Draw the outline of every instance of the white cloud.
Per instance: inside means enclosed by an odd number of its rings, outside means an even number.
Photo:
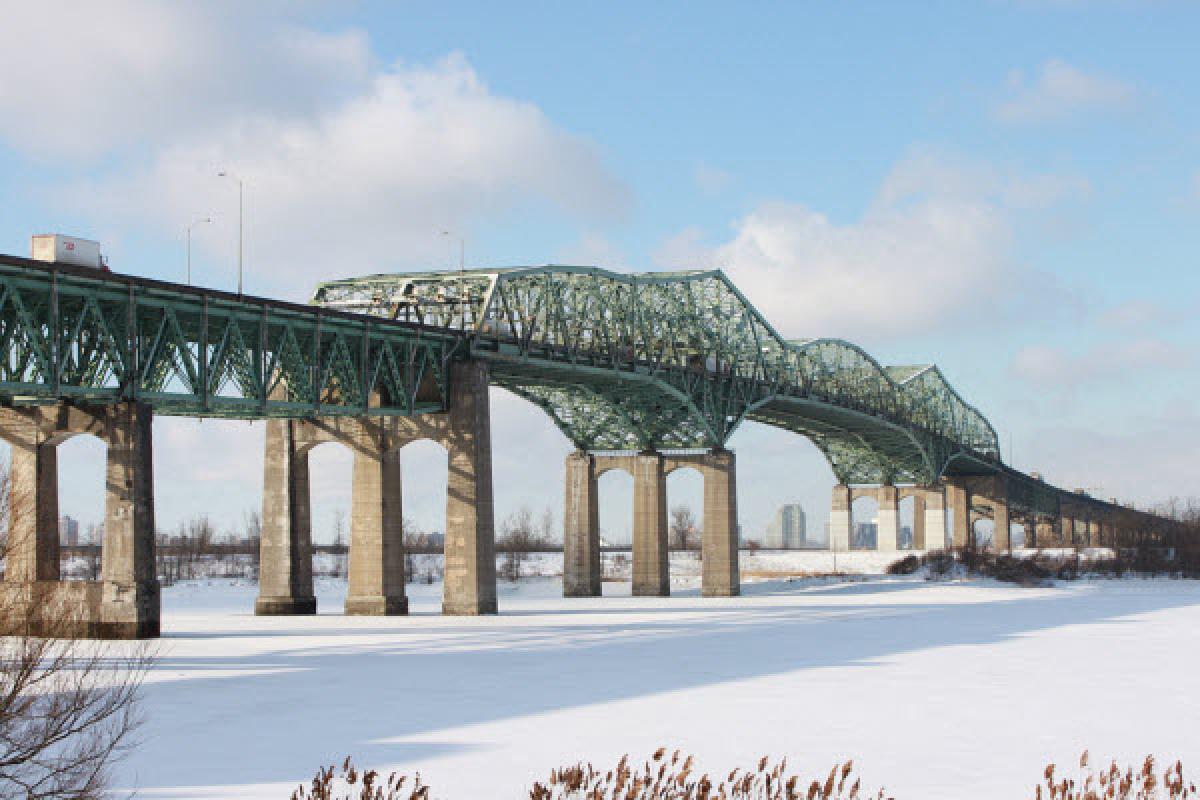
[[[1027,209],[1040,208],[1087,191],[1085,182],[1051,176],[1021,177],[984,165],[933,153],[918,153],[899,162],[885,179],[861,219],[841,224],[802,204],[766,202],[736,222],[734,239],[715,247],[704,247],[699,231],[689,229],[665,241],[656,252],[656,262],[663,267],[722,266],[746,295],[786,337],[843,336],[862,342],[888,335],[917,333],[943,328],[988,307],[995,309],[1009,298],[1023,270],[1010,255],[1012,215]]]
[[[1138,93],[1131,84],[1111,77],[1087,73],[1061,60],[1053,59],[1044,63],[1036,79],[1029,82],[1020,70],[1009,74],[1008,98],[998,103],[993,110],[995,118],[1005,123],[1016,124],[1062,122],[1086,113],[1125,111],[1135,107]]]
[[[43,157],[88,157],[126,146],[153,144],[182,135],[198,135],[243,114],[308,114],[349,96],[368,84],[371,55],[363,32],[322,33],[271,20],[265,6],[227,2],[207,4],[163,4],[140,0],[115,0],[101,4],[47,0],[6,7],[0,59],[0,137],[18,148]]]
[[[445,228],[469,238],[474,230],[527,212],[608,223],[628,208],[630,190],[607,170],[594,144],[559,127],[533,104],[492,93],[461,53],[424,65],[380,64],[362,31],[326,33],[281,21],[276,7],[247,4],[165,4],[119,0],[99,6],[52,2],[23,5],[8,12],[9,31],[21,30],[0,51],[0,139],[30,155],[91,160],[90,178],[43,190],[52,203],[87,216],[120,268],[122,237],[128,230],[177,237],[192,218],[213,215],[214,223],[195,232],[199,282],[229,286],[229,274],[213,277],[213,262],[218,255],[227,274],[236,252],[237,199],[233,183],[216,179],[217,170],[228,169],[245,180],[247,291],[300,299],[322,278],[425,266],[445,261]]]
[[[366,92],[314,118],[238,117],[202,141],[186,141],[161,149],[151,165],[131,178],[119,177],[71,190],[108,198],[108,207],[135,220],[149,218],[171,231],[198,211],[233,208],[232,186],[213,177],[219,168],[230,168],[246,181],[247,259],[256,265],[252,291],[304,295],[316,279],[421,265],[421,261],[444,256],[443,228],[469,231],[474,224],[532,207],[553,207],[582,217],[607,219],[623,210],[626,188],[607,173],[591,144],[557,128],[535,106],[492,94],[462,56],[451,56],[429,67],[393,67],[376,74]]]
[[[1062,347],[1047,345],[1033,345],[1018,351],[1010,365],[1010,372],[1013,376],[1045,390],[1067,394],[1081,387],[1101,382],[1123,381],[1132,375],[1171,369],[1180,369],[1194,360],[1184,351],[1172,344],[1151,338],[1137,338],[1099,344],[1081,352],[1073,353]]]

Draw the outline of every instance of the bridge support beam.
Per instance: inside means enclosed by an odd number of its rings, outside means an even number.
[[[915,493],[913,497],[913,515],[911,548],[921,550],[926,549],[926,512],[927,502],[925,493]]]
[[[847,486],[838,484],[833,487],[831,501],[829,543],[830,549],[834,552],[845,552],[849,550],[852,506],[852,490]]]
[[[160,594],[155,572],[154,514],[151,409],[142,403],[129,402],[97,407],[66,406],[26,409],[0,409],[0,435],[12,444],[10,512],[11,535],[3,591],[7,614],[4,632],[51,636],[126,639],[158,637],[160,629]],[[56,445],[78,433],[91,433],[107,443],[106,466],[105,533],[102,545],[102,572],[100,581],[60,581]]]
[[[874,493],[878,504],[878,514],[876,548],[879,552],[894,552],[898,549],[899,525],[898,492],[895,486],[891,485],[878,486]]]
[[[11,445],[9,528],[6,550],[6,580],[14,582],[57,581],[60,576],[60,554],[58,520],[57,443],[46,442],[44,433],[35,418],[5,414],[4,435]]]
[[[316,599],[313,591],[309,467],[308,451],[298,439],[301,427],[309,423],[297,420],[272,420],[266,422],[264,485],[260,558],[260,589],[254,612],[259,615],[316,614]]]
[[[358,448],[354,454],[352,500],[351,539],[349,551],[348,590],[344,612],[349,615],[403,615],[409,610],[405,589],[405,571],[400,454],[399,449],[385,450],[382,444],[376,449]]]
[[[949,507],[950,526],[950,541],[953,548],[965,547],[971,539],[970,494],[966,484],[958,481],[952,480],[946,483],[946,500]]]
[[[487,365],[481,361],[455,362],[451,368],[450,398],[444,443],[448,453],[448,487],[447,492],[443,613],[454,615],[480,615],[497,613],[492,467]]]
[[[732,451],[718,450],[703,456],[704,500],[702,542],[702,595],[706,597],[727,597],[740,595],[740,575],[738,557],[739,532],[738,527],[736,477],[736,460]]]
[[[121,403],[111,407],[107,415],[106,511],[102,563],[103,590],[100,611],[100,633],[104,638],[127,639],[158,637],[160,632],[160,591],[156,575],[152,440],[152,413],[149,406],[138,403]]]
[[[649,450],[633,457],[633,556],[632,592],[634,596],[669,596],[670,589],[666,495],[666,482],[662,455]]]
[[[946,525],[947,521],[945,495],[944,491],[940,486],[928,490],[924,497],[924,537],[923,550],[941,550],[946,548]]]
[[[566,456],[565,472],[564,549],[563,594],[567,597],[593,597],[602,595],[601,560],[598,514],[598,490],[595,458],[589,453],[577,451]]]

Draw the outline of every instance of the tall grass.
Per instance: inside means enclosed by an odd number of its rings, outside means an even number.
[[[536,782],[524,792],[530,800],[883,800],[892,798],[881,790],[872,793],[864,789],[851,760],[834,766],[827,774],[808,779],[788,770],[787,760],[771,761],[766,755],[750,768],[714,775],[699,770],[693,756],[661,748],[639,764],[624,755],[612,769],[602,770],[583,762],[553,769],[545,783]],[[1052,762],[1043,769],[1042,782],[1035,785],[1029,800],[1200,800],[1196,785],[1184,778],[1182,763],[1176,761],[1160,772],[1153,757],[1148,755],[1139,767],[1120,768],[1114,760],[1106,767],[1092,768],[1086,750],[1079,760],[1077,773],[1069,775]],[[409,776],[392,773],[386,777],[375,771],[360,772],[347,757],[339,770],[332,766],[319,769],[310,785],[297,788],[290,800],[447,800],[423,782],[419,774]],[[497,787],[495,797],[513,797],[501,787]]]

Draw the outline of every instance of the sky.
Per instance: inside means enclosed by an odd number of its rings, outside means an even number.
[[[1200,243],[1200,6],[1167,2],[1020,1],[823,4],[148,3],[104,3],[0,3],[0,252],[25,255],[33,233],[62,232],[99,240],[115,271],[183,281],[192,222],[194,282],[229,289],[236,281],[237,185],[217,171],[240,175],[245,188],[245,280],[248,293],[305,301],[319,279],[457,265],[461,239],[469,267],[573,262],[629,271],[721,267],[785,337],[847,337],[886,363],[937,363],[960,392],[993,422],[1010,463],[1060,484],[1143,505],[1195,494],[1195,453],[1200,452],[1196,252]],[[154,423],[157,512],[161,529],[202,513],[231,530],[261,501],[262,424],[161,418]],[[813,445],[796,435],[748,424],[734,434],[743,535],[759,536],[780,503],[801,502],[818,533],[827,517],[832,474]],[[540,412],[509,394],[492,391],[497,523],[523,505],[561,515],[565,439]],[[103,445],[81,438],[61,445],[61,509],[86,522],[102,517]],[[404,450],[404,513],[425,530],[442,529],[446,456],[421,442]],[[327,542],[349,500],[349,455],[329,444],[313,452],[314,537]],[[601,480],[601,527],[614,542],[628,537],[630,480],[615,474]],[[669,480],[670,503],[700,507],[699,475],[684,472]]]

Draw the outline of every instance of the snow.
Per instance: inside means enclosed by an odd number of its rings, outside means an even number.
[[[404,618],[342,617],[343,580],[318,580],[319,616],[257,618],[250,613],[257,588],[235,579],[186,582],[165,589],[161,656],[145,691],[143,743],[116,771],[117,783],[147,798],[285,798],[318,767],[352,754],[361,766],[420,772],[443,800],[524,798],[527,785],[558,765],[583,759],[607,766],[625,752],[643,756],[663,744],[694,752],[705,770],[722,771],[772,753],[812,773],[852,756],[868,784],[903,798],[1026,798],[1048,760],[1073,764],[1082,750],[1131,762],[1150,752],[1200,765],[1200,697],[1193,678],[1200,645],[1200,584],[1167,580],[1091,581],[1030,590],[986,581],[927,582],[917,576],[748,582],[740,599],[700,598],[685,554],[676,554],[673,598],[632,598],[628,583],[605,582],[605,598],[563,600],[559,579],[542,576],[500,585],[500,617],[464,619],[439,615],[441,584],[408,586],[412,613]],[[758,554],[743,563],[766,572],[790,570],[816,554]],[[539,571],[554,571],[556,556],[540,556]]]

